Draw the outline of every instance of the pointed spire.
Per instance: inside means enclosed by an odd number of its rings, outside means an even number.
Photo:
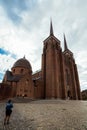
[[[64,35],[64,50],[67,50],[68,49],[66,40],[65,33]]]
[[[54,35],[53,32],[52,20],[51,18],[50,25],[50,35]]]

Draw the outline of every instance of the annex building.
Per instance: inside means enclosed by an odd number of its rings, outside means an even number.
[[[7,70],[5,74],[2,82],[1,87],[4,91],[2,95],[5,96],[6,96],[6,94],[11,97],[18,97],[22,96],[24,97],[28,97],[32,99],[49,99],[53,98],[66,99],[71,99],[80,100],[81,98],[80,87],[78,73],[77,66],[74,59],[73,54],[69,48],[68,48],[65,36],[64,34],[64,51],[62,51],[61,44],[60,40],[55,37],[53,31],[52,21],[51,20],[50,27],[50,35],[44,40],[43,45],[43,49],[42,58],[41,62],[42,62],[41,70],[36,72],[37,73],[32,74],[32,67],[29,61],[24,57],[20,59],[17,60],[14,64],[11,69],[11,71]]]

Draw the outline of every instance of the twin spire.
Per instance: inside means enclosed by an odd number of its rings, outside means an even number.
[[[50,36],[53,36],[54,35],[53,30],[52,19],[50,21]],[[66,39],[65,34],[64,35],[64,50],[68,50]]]
[[[64,50],[68,50],[66,39],[65,34],[64,35]]]
[[[50,22],[50,36],[53,36],[54,35],[53,31],[52,20]]]

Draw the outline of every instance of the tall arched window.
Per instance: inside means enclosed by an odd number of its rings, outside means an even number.
[[[67,68],[66,71],[66,84],[69,85],[69,74]]]

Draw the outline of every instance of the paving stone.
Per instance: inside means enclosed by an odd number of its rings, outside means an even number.
[[[21,103],[15,101],[13,111],[10,119],[10,123],[6,128],[6,130],[82,130],[87,130],[87,101],[77,101],[71,100],[73,101],[63,100],[39,100],[30,102],[29,103],[27,99],[27,104],[25,101],[25,103],[21,101]],[[4,130],[3,127],[3,122],[5,114],[5,102],[1,102],[3,103],[0,103],[0,130]]]

